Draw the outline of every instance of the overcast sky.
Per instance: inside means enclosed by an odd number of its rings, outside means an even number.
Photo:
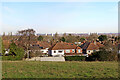
[[[116,2],[5,2],[3,3],[2,4],[2,29],[0,33],[7,32],[16,32],[19,30],[30,28],[31,28],[35,29],[37,33],[52,33],[59,32],[57,33],[66,32],[78,32],[76,33],[85,32],[118,32],[118,3]]]

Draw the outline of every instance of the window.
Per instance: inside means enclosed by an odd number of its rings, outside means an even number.
[[[93,50],[94,53],[96,50]]]
[[[43,49],[43,47],[38,47],[41,49]]]
[[[72,53],[74,53],[74,49],[72,49]]]
[[[80,51],[82,50],[78,50],[78,53],[82,52]]]
[[[60,53],[62,53],[62,51],[57,51]]]
[[[70,53],[70,50],[66,50],[66,53]]]
[[[87,51],[90,53],[90,50]]]
[[[56,53],[56,51],[53,52]]]

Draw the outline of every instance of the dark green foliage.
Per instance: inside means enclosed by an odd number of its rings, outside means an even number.
[[[101,41],[107,40],[107,36],[105,35],[101,35],[97,38]]]
[[[65,60],[68,61],[85,61],[85,58],[87,57],[83,56],[65,56]]]
[[[119,38],[115,37],[115,41],[119,40],[117,39]]]
[[[65,38],[63,37],[61,37],[61,41],[65,42]]]
[[[40,41],[44,40],[43,39],[43,36],[39,36],[37,39]]]
[[[10,51],[8,56],[3,55],[2,59],[5,60],[22,60],[24,55],[24,50],[23,49],[18,47],[15,43],[11,43],[10,46]]]
[[[120,40],[120,36],[118,36],[118,40]]]
[[[86,38],[80,38],[80,42],[83,42],[85,39]]]
[[[104,49],[101,50],[93,53],[92,52],[92,56],[91,54],[88,58],[85,59],[88,61],[117,61],[118,60],[117,53],[118,52],[112,51],[107,51]]]

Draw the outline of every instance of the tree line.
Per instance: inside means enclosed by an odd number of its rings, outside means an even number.
[[[71,43],[78,42],[91,41],[95,41],[97,40],[103,42],[101,41],[105,41],[104,46],[105,44],[104,48],[100,49],[100,51],[96,52],[92,53],[94,54],[90,56],[89,59],[90,60],[98,60],[102,61],[104,60],[108,60],[108,61],[112,59],[115,60],[118,58],[116,57],[118,52],[117,47],[112,45],[112,42],[108,40],[108,36],[104,35],[97,36],[99,35],[95,34],[90,34],[90,35],[86,37],[85,36],[79,37],[81,36],[75,36],[71,34],[66,35],[66,33],[63,34],[63,36],[59,36],[57,32],[56,32],[54,36],[48,36],[50,35],[45,36],[39,35],[41,36],[36,36],[35,34],[35,30],[31,29],[25,29],[27,30],[22,30],[18,31],[17,36],[17,40],[20,42],[17,46],[14,42],[14,40],[12,40],[12,42],[9,47],[10,51],[9,55],[13,56],[16,59],[14,60],[18,59],[18,60],[23,58],[25,57],[29,58],[30,56],[30,48],[31,44],[36,42],[39,41],[43,41],[48,42],[52,45],[58,42],[62,42],[60,41],[65,42]],[[120,38],[118,37],[111,37],[115,39],[115,41],[118,41]],[[4,47],[3,45],[3,51],[2,49],[3,54],[5,52]]]

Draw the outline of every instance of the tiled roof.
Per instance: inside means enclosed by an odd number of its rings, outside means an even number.
[[[98,42],[95,43],[100,47],[104,47],[104,45]]]
[[[48,48],[51,47],[50,43],[42,41],[37,41],[37,44],[42,47],[44,48]]]
[[[92,43],[90,43],[87,49],[88,50],[98,50],[99,48],[100,47],[96,44]]]
[[[90,43],[91,42],[86,42],[84,43],[80,46],[82,49],[87,49]]]
[[[82,46],[81,44],[81,48],[87,50],[85,49],[90,50],[98,50],[99,48],[104,46],[104,45],[98,42],[93,43],[95,42],[88,42],[84,43]]]
[[[49,49],[49,50],[53,50],[66,49],[74,49],[78,48],[78,46],[72,43],[60,42],[57,43],[53,46],[50,48]],[[79,46],[79,48],[80,48],[80,47]]]

